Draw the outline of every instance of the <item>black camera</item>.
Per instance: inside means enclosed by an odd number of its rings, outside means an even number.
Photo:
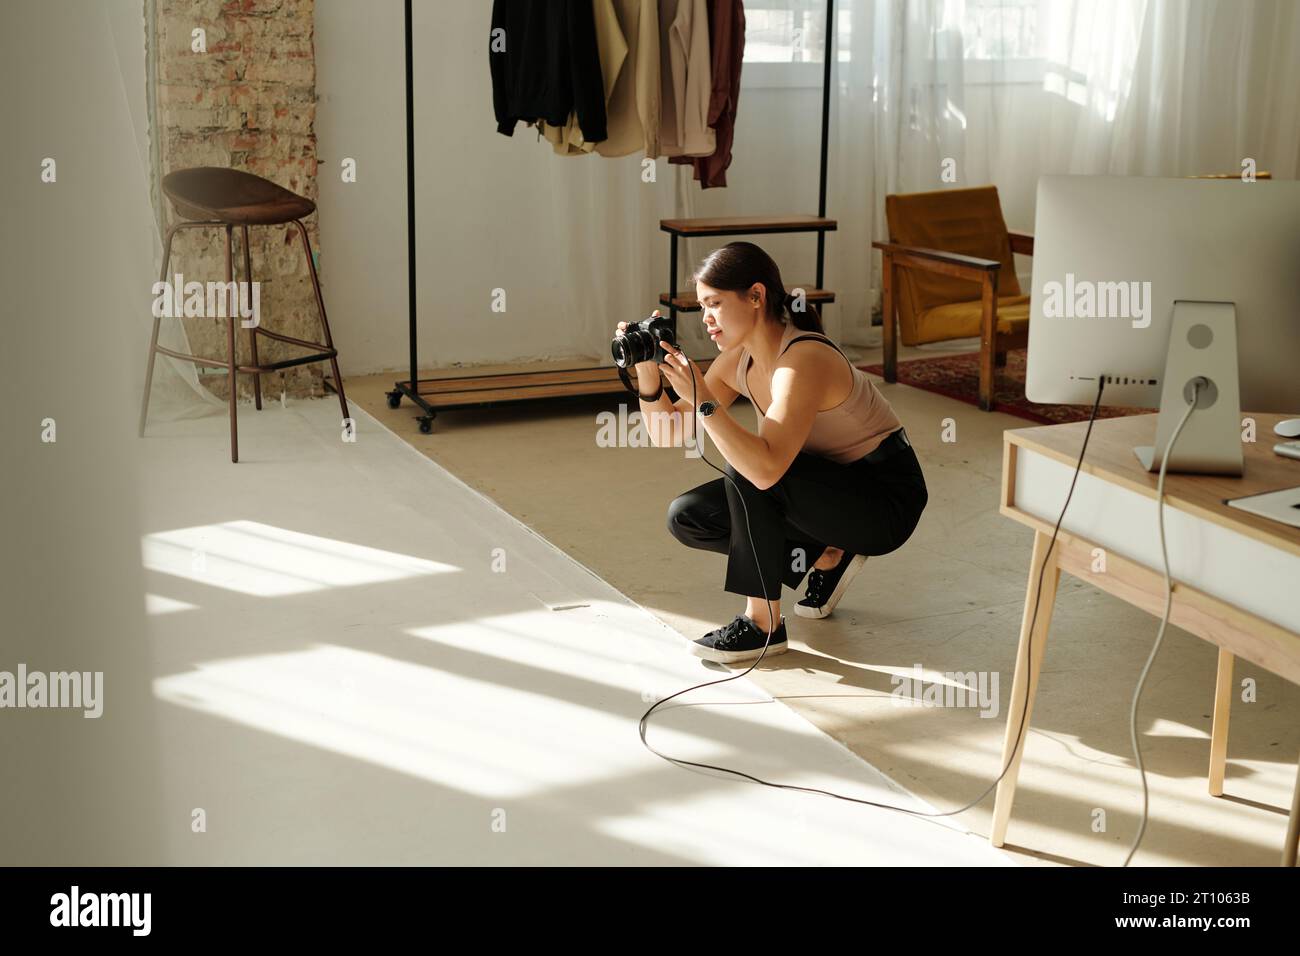
[[[610,350],[618,368],[627,368],[639,363],[653,360],[658,364],[663,364],[667,355],[659,346],[660,340],[676,347],[675,336],[670,318],[662,316],[653,316],[632,326],[628,326],[623,334],[614,336]]]

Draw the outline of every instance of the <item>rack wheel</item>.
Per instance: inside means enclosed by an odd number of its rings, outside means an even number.
[[[423,434],[431,434],[432,428],[432,417],[421,417],[419,420],[419,431]]]
[[[395,409],[399,408],[402,396],[402,392],[396,389],[386,393],[387,395],[387,404],[390,409]]]

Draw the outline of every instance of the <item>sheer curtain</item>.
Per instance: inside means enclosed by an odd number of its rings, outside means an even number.
[[[1117,122],[1126,138],[1113,163],[1119,172],[1146,175],[1186,175],[1208,172],[1239,172],[1246,157],[1283,180],[1300,177],[1300,5],[1291,0],[1148,0],[1132,94]]]
[[[871,242],[886,237],[884,198],[887,193],[939,188],[942,162],[951,158],[961,170],[965,162],[962,56],[955,32],[944,20],[944,0],[928,2],[879,2],[875,0],[841,0],[837,3],[836,60],[833,72],[832,125],[828,180],[828,213],[839,221],[839,230],[828,247],[827,283],[836,290],[843,342],[862,344],[878,294],[879,282]]]
[[[886,194],[995,184],[1010,228],[1031,230],[1037,178],[1050,173],[1177,176],[1213,172],[1239,172],[1246,157],[1279,178],[1296,178],[1300,162],[1300,11],[1285,0],[839,0],[829,208],[840,224],[828,268],[828,281],[838,292],[846,342],[865,341],[871,308],[879,306],[880,275],[870,241],[887,237],[883,202]]]
[[[1300,115],[1300,17],[1292,0],[837,0],[836,55],[833,77],[828,212],[840,225],[828,238],[826,282],[838,295],[826,318],[829,332],[844,343],[871,342],[871,312],[879,305],[879,267],[870,242],[885,237],[884,198],[888,193],[996,184],[1009,227],[1032,231],[1037,178],[1046,173],[1162,175],[1236,171],[1247,156],[1278,177],[1293,178],[1300,169],[1296,117]],[[538,312],[564,314],[556,351],[612,364],[608,345],[617,321],[645,318],[665,285],[669,243],[657,220],[673,216],[812,212],[816,202],[816,129],[820,116],[821,0],[758,0],[746,6],[753,54],[746,62],[737,128],[737,149],[727,188],[702,192],[687,168],[658,161],[655,182],[645,182],[639,154],[619,159],[556,157],[544,143],[526,161],[549,191],[549,221],[538,221],[534,206],[509,223],[493,254],[518,254],[520,235],[539,274],[555,277],[549,288],[534,290]],[[810,244],[771,235],[764,240],[792,283],[812,277]],[[785,87],[757,84],[760,65],[814,73]],[[682,243],[680,274],[722,239]],[[713,345],[699,338],[698,321],[680,324],[691,355],[708,355]],[[481,67],[478,50],[468,50],[465,62]],[[795,135],[807,141],[798,152],[786,147]],[[789,9],[785,15],[760,17],[760,11]]]
[[[538,252],[551,258],[561,282],[560,301],[574,331],[565,333],[565,343],[573,342],[579,352],[596,356],[600,365],[613,366],[610,344],[618,321],[636,322],[649,316],[665,283],[668,237],[658,229],[658,220],[688,214],[685,195],[691,179],[690,168],[657,161],[655,183],[644,182],[641,154],[620,158],[541,156],[548,171],[554,224],[554,247]],[[694,324],[678,322],[682,333],[694,333]]]

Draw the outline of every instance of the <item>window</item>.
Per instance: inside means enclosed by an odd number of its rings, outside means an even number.
[[[1039,33],[1039,0],[946,0],[944,14],[944,21],[961,31],[964,81],[971,85],[1039,84],[1044,79],[1045,63]]]
[[[1037,44],[1038,0],[963,0],[960,26],[964,41],[963,49],[964,57],[969,60],[1008,60],[1041,58],[1041,51]]]
[[[822,55],[825,43],[826,0],[745,0],[746,42],[742,83],[756,87],[821,87],[823,72]],[[852,18],[849,10],[839,8],[848,5],[840,2],[837,6],[837,44],[839,61],[848,60],[847,40]]]
[[[960,48],[965,82],[974,85],[1043,82],[1044,61],[1038,29],[1040,0],[943,0],[934,28],[936,36],[950,38],[953,55]],[[746,44],[742,82],[753,87],[817,87],[821,86],[826,0],[745,0]],[[853,4],[845,0],[836,3],[836,43],[838,63],[850,61]]]

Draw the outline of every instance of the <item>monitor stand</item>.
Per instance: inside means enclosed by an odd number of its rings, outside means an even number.
[[[1243,469],[1235,305],[1231,303],[1179,300],[1174,303],[1170,337],[1164,374],[1155,445],[1134,447],[1135,454],[1149,472],[1159,472],[1162,454],[1192,399],[1194,381],[1202,381],[1196,411],[1192,413],[1173,448],[1166,471],[1174,472],[1241,476]]]

